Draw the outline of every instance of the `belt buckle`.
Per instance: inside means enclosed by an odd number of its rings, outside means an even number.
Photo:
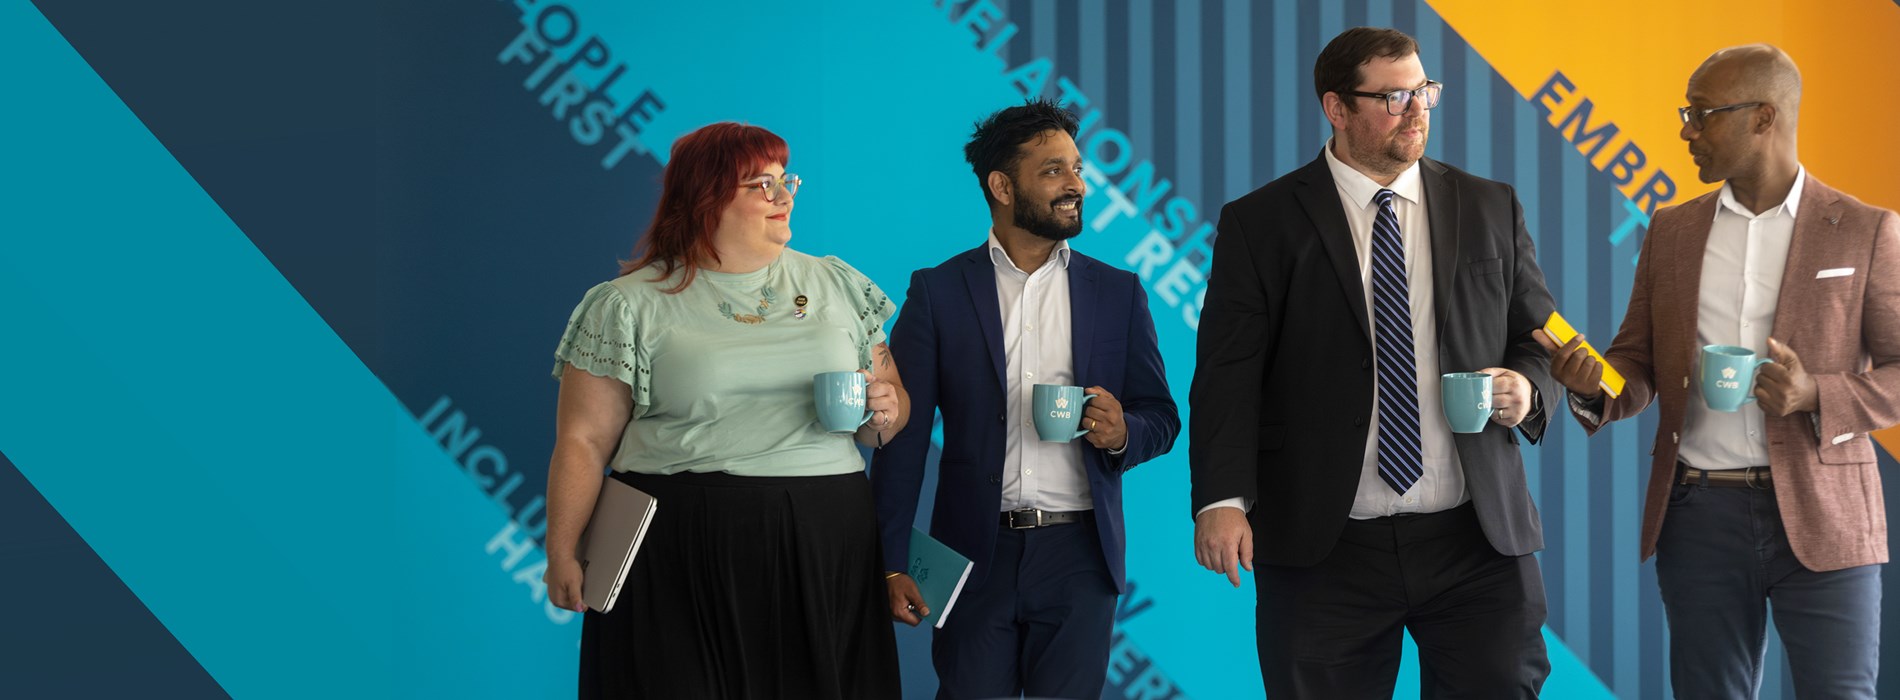
[[[1769,487],[1764,483],[1766,479],[1757,477],[1767,477],[1766,473],[1759,471],[1755,468],[1751,467],[1744,470],[1743,476],[1745,485],[1752,489],[1759,490],[1765,490]]]
[[[1041,527],[1043,513],[1040,509],[1025,508],[1008,511],[1009,529],[1028,529]],[[1034,518],[1027,524],[1019,524],[1018,516],[1027,516],[1032,514]]]

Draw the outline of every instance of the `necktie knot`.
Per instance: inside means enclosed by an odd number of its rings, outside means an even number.
[[[1373,199],[1375,204],[1382,208],[1386,208],[1392,206],[1392,200],[1395,196],[1395,192],[1389,189],[1380,189],[1375,195]]]

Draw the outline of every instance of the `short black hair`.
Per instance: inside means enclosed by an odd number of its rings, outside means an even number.
[[[1074,139],[1078,130],[1078,121],[1073,113],[1053,100],[1039,98],[994,112],[976,123],[970,140],[964,147],[965,158],[970,163],[987,202],[996,204],[987,186],[987,177],[990,172],[1001,171],[1012,176],[1024,156],[1022,146],[1049,130],[1061,130]]]
[[[1362,26],[1347,30],[1336,37],[1321,51],[1314,65],[1314,85],[1316,96],[1323,103],[1323,96],[1329,92],[1343,93],[1356,90],[1364,78],[1360,67],[1375,57],[1396,60],[1418,53],[1418,45],[1413,38],[1395,29],[1367,27]],[[1350,111],[1357,112],[1357,102],[1348,99],[1344,102]]]

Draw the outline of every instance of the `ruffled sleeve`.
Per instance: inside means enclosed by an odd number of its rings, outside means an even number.
[[[551,373],[559,380],[567,364],[597,376],[613,378],[631,386],[633,402],[640,405],[650,405],[649,392],[650,367],[646,351],[640,342],[639,323],[630,304],[621,291],[610,282],[604,282],[589,290],[573,312],[555,354],[557,361]]]
[[[872,349],[877,345],[886,341],[885,324],[897,309],[882,289],[865,275],[835,256],[826,256],[824,260],[847,295],[852,310],[859,323],[858,348],[860,368],[869,370],[872,366]]]

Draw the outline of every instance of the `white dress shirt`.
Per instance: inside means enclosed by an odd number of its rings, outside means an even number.
[[[1422,181],[1417,162],[1401,173],[1390,186],[1383,186],[1337,159],[1330,139],[1324,151],[1352,236],[1367,307],[1368,327],[1377,329],[1372,317],[1371,239],[1373,223],[1380,209],[1373,196],[1383,188],[1395,192],[1393,203],[1403,239],[1414,340],[1423,476],[1404,494],[1397,493],[1379,476],[1377,453],[1378,418],[1376,385],[1358,485],[1350,518],[1365,519],[1405,513],[1428,513],[1451,509],[1469,500],[1462,468],[1442,406],[1433,282],[1433,254]],[[1252,502],[1235,497],[1214,503],[1200,510],[1222,507],[1251,508]]]
[[[1044,263],[1032,272],[1024,272],[1009,258],[992,230],[987,243],[995,274],[1006,363],[1006,440],[1000,510],[1007,511],[1026,507],[1058,512],[1092,510],[1093,502],[1081,452],[1084,439],[1061,443],[1040,441],[1032,421],[1033,389],[1034,384],[1074,385],[1070,289],[1067,271],[1071,253],[1068,242],[1059,242]]]
[[[1797,211],[1805,180],[1805,167],[1801,168],[1784,201],[1757,214],[1737,202],[1727,182],[1721,189],[1702,264],[1697,317],[1697,364],[1701,345],[1737,345],[1766,356]],[[1685,464],[1708,471],[1769,465],[1763,412],[1755,403],[1747,403],[1734,413],[1714,411],[1699,397],[1699,377],[1692,375],[1679,456]]]

